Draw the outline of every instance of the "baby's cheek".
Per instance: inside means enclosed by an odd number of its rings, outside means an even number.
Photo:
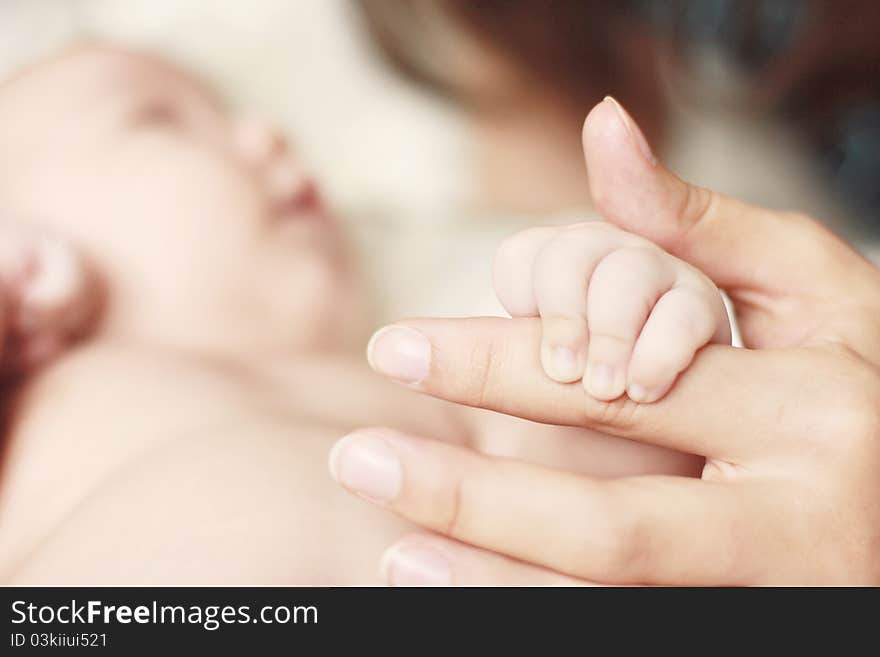
[[[261,279],[255,283],[261,288],[260,295],[264,300],[264,305],[275,319],[274,324],[283,335],[285,342],[296,341],[299,345],[331,346],[342,338],[341,334],[355,328],[351,324],[364,322],[364,312],[352,312],[358,304],[358,299],[353,297],[344,277],[332,262],[313,251],[288,251],[260,256],[265,264],[262,268]]]

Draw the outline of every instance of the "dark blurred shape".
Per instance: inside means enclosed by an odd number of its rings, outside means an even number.
[[[676,47],[680,67],[697,75],[697,85],[711,86],[716,80],[699,80],[700,61],[709,46],[721,54],[746,82],[746,102],[782,118],[801,132],[833,190],[852,212],[855,236],[880,237],[880,65],[880,4],[875,0],[638,0],[636,5]]]
[[[690,54],[699,54],[701,46],[710,45],[716,47],[744,68],[755,70],[765,65],[791,45],[811,10],[811,2],[802,0],[701,0],[697,1],[637,0],[635,5],[682,48],[686,60]]]
[[[665,114],[659,62],[665,62],[688,81],[693,102],[718,102],[717,92],[722,89],[721,101],[747,103],[751,110],[776,115],[802,134],[831,188],[851,210],[861,236],[880,237],[880,0],[569,0],[354,0],[361,10],[368,29],[378,47],[400,73],[464,105],[492,102],[479,91],[462,85],[448,55],[432,37],[438,31],[467,34],[535,82],[577,111],[584,111],[607,93],[615,94],[644,125],[652,142],[660,137]],[[710,51],[724,59],[729,76],[707,62]]]
[[[880,235],[880,95],[849,106],[832,120],[823,141],[818,144],[820,162],[827,172],[836,190],[845,198],[849,200],[861,221],[861,228],[876,238]]]
[[[505,59],[512,68],[579,112],[584,112],[607,94],[615,94],[638,118],[651,122],[651,113],[663,111],[661,88],[653,67],[656,32],[640,12],[634,11],[631,3],[602,0],[478,0],[355,0],[365,20],[366,27],[381,52],[396,69],[410,79],[465,105],[493,102],[477,90],[464,87],[459,74],[442,48],[431,50],[440,40],[435,38],[438,32],[458,32]],[[455,47],[455,42],[446,38],[446,44]]]

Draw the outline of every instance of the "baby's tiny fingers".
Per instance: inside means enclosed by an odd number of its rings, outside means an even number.
[[[627,379],[627,369],[634,345],[653,305],[675,282],[675,270],[666,254],[653,247],[629,247],[612,252],[598,264],[590,281],[587,299],[587,314],[590,337],[587,368],[583,383],[587,392],[596,399],[610,401],[625,393]]]
[[[598,264],[613,250],[637,239],[600,222],[590,222],[564,228],[544,245],[535,258],[533,280],[535,298],[542,321],[541,359],[544,370],[551,379],[562,383],[576,382],[583,377],[587,359],[588,330],[587,313],[587,295],[589,283]]]
[[[710,342],[730,342],[730,326],[721,296],[716,290],[680,286],[670,290],[657,301],[635,345],[629,365],[627,388],[628,397],[637,402],[646,403],[657,401],[665,395],[679,374],[689,366],[697,351]]]
[[[539,290],[544,279],[548,276],[546,251],[557,251],[552,246],[563,229],[548,227],[537,227],[520,232],[504,241],[497,251],[494,264],[494,287],[499,300],[512,317],[543,316],[544,338],[542,342],[541,357],[545,372],[553,379],[562,382],[571,382],[581,378],[585,364],[586,324],[583,312],[585,283],[576,286],[575,294],[580,294],[580,301],[573,304],[560,303],[561,311],[548,315],[549,308],[541,308]],[[556,294],[572,277],[558,274],[554,271],[549,273],[551,286]],[[565,263],[565,259],[553,258],[554,266]],[[563,294],[566,299],[572,296]]]
[[[497,249],[493,265],[493,283],[497,299],[512,317],[536,317],[539,313],[533,286],[534,265],[538,253],[560,230],[552,227],[536,227],[521,231],[506,239]]]

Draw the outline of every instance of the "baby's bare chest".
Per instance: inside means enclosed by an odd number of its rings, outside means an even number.
[[[111,480],[159,452],[176,453],[176,444],[197,438],[210,449],[212,435],[228,442],[231,433],[244,443],[258,438],[258,434],[286,435],[294,443],[305,427],[330,437],[340,436],[357,426],[384,424],[415,431],[421,427],[457,442],[465,439],[464,432],[448,408],[387,385],[357,369],[328,373],[325,368],[297,370],[295,363],[285,370],[285,376],[268,376],[262,371],[214,366],[152,354],[126,351],[84,353],[60,364],[24,392],[14,415],[0,485],[0,575],[79,507]],[[295,446],[302,459],[317,463],[323,476],[329,446],[312,444]],[[340,376],[348,385],[339,386]]]

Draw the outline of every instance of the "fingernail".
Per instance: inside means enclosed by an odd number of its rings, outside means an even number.
[[[550,352],[549,365],[547,374],[555,380],[562,382],[568,382],[576,380],[582,376],[582,371],[578,371],[578,358],[576,353],[571,349],[567,347],[551,347]]]
[[[647,403],[650,399],[652,393],[643,386],[639,384],[630,384],[627,390],[627,395],[634,401],[640,403]]]
[[[601,363],[590,364],[588,368],[588,391],[595,397],[602,399],[608,399],[616,395],[613,389],[614,383],[614,370],[611,366]]]
[[[386,583],[391,586],[448,586],[452,585],[451,567],[445,556],[435,549],[425,546],[411,545],[393,546],[383,557],[381,568],[382,575]]]
[[[367,349],[367,358],[372,368],[380,373],[404,383],[415,384],[424,380],[430,372],[431,344],[423,334],[411,328],[399,326],[389,326],[381,329],[372,336]]]
[[[575,371],[577,366],[577,357],[572,349],[564,347],[556,347],[553,351],[553,360],[556,371],[559,375],[567,378],[576,375]]]
[[[644,134],[636,123],[629,114],[618,101],[611,96],[606,96],[604,101],[609,103],[613,106],[626,129],[635,141],[637,146],[646,160],[652,166],[656,165],[657,161]]]
[[[336,481],[347,489],[377,502],[387,502],[396,498],[402,487],[402,466],[397,454],[386,441],[377,436],[363,433],[353,433],[341,439],[331,450],[329,461],[330,472]]]

